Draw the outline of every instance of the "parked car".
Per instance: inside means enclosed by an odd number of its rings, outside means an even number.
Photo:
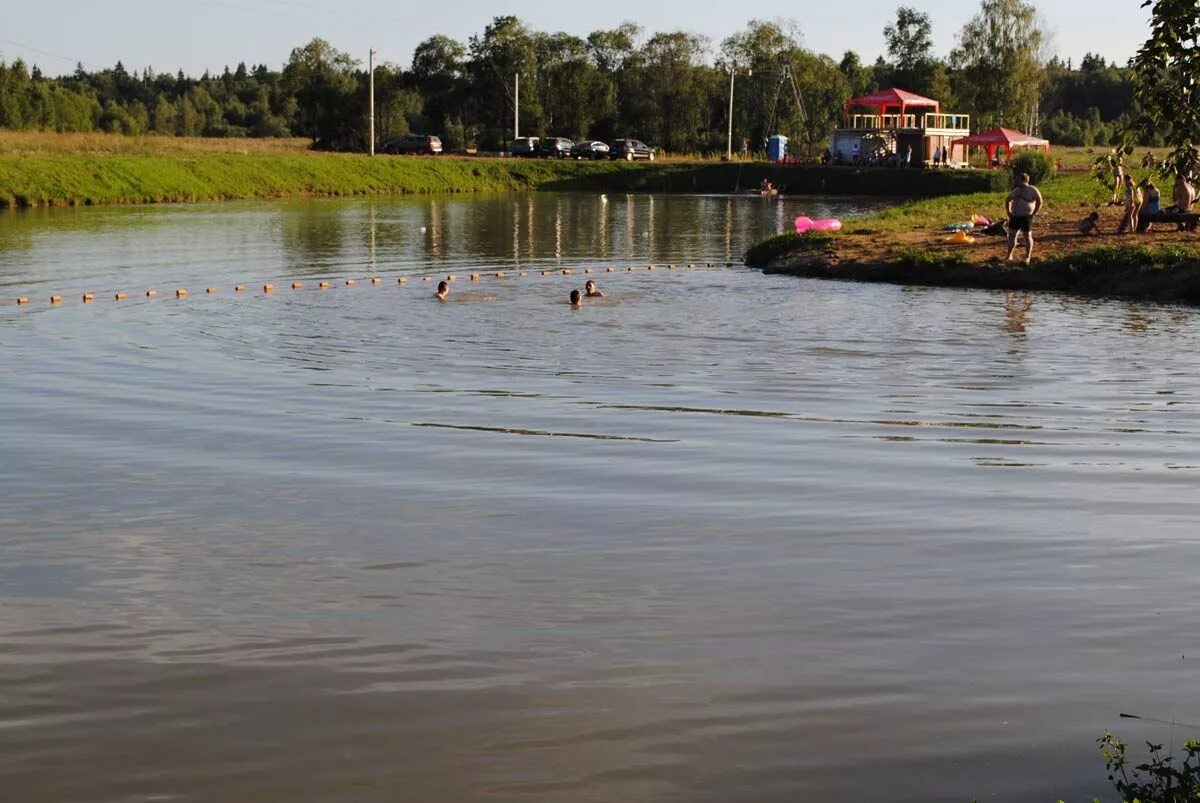
[[[554,158],[565,158],[571,155],[572,148],[574,144],[571,140],[560,137],[547,137],[540,140],[539,145],[539,150],[541,155]]]
[[[610,149],[607,144],[599,141],[582,141],[574,144],[571,151],[571,155],[577,159],[605,159],[609,157],[610,153]]]
[[[630,161],[638,159],[654,160],[655,154],[654,150],[641,141],[634,139],[618,139],[610,145],[610,155],[612,159],[624,159]]]
[[[421,135],[411,134],[386,143],[381,147],[385,153],[396,154],[440,154],[444,151],[439,137],[432,135]]]
[[[539,137],[522,137],[513,140],[510,150],[511,155],[515,157],[533,157],[538,155]]]

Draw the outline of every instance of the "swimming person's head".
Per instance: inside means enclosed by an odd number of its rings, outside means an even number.
[[[581,292],[577,289],[573,289],[570,293],[569,299],[572,306],[579,306],[581,302]]]
[[[436,294],[437,298],[444,300],[447,297],[449,288],[446,281],[441,281],[438,285]]]
[[[603,293],[599,291],[595,281],[593,280],[588,280],[585,284],[585,294],[589,297],[602,297]]]

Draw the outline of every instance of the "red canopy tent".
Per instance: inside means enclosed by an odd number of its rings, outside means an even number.
[[[856,106],[873,107],[879,109],[880,116],[889,114],[889,109],[896,109],[896,113],[900,115],[906,114],[908,108],[932,108],[935,113],[941,109],[938,101],[923,97],[901,89],[890,88],[875,92],[869,95],[850,99],[844,105],[844,115],[848,124],[851,108]]]
[[[1003,147],[1006,153],[1006,163],[1011,160],[1013,149],[1019,147],[1042,147],[1048,155],[1050,144],[1048,140],[1036,137],[1006,128],[997,128],[983,132],[967,137],[954,140],[953,145],[978,146],[986,148],[989,165],[994,162],[997,149]]]

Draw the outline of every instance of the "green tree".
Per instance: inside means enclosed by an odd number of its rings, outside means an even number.
[[[465,87],[464,82],[464,64],[466,49],[462,44],[446,36],[436,35],[420,43],[415,50],[410,74],[413,85],[423,98],[424,112],[435,132],[445,132],[448,116],[460,116]]]
[[[1131,138],[1138,133],[1165,132],[1166,142],[1173,149],[1161,166],[1164,175],[1176,173],[1195,177],[1200,171],[1200,82],[1200,18],[1195,0],[1145,0],[1142,5],[1152,7],[1151,34],[1132,61],[1136,79],[1135,97],[1142,111],[1131,128]]]
[[[1042,69],[1038,59],[1043,39],[1034,8],[1021,0],[983,0],[980,12],[965,25],[959,36],[959,45],[951,52],[950,63],[956,70],[956,95],[972,115],[977,129],[999,125],[1021,129],[1027,129],[1037,102]]]
[[[858,54],[853,51],[846,51],[839,65],[839,69],[847,83],[851,97],[860,97],[870,93],[878,88],[873,70],[863,65]]]
[[[544,115],[537,92],[537,55],[534,37],[519,19],[512,15],[494,18],[481,35],[469,38],[467,71],[470,77],[471,97],[475,117],[483,127],[507,131],[511,135],[514,117],[514,75],[521,74],[520,107],[521,133],[540,132],[544,124]]]
[[[354,72],[356,63],[349,55],[339,52],[323,39],[315,38],[307,44],[293,50],[283,72],[283,79],[288,91],[296,98],[298,109],[297,130],[312,139],[315,147],[345,149],[363,140],[362,118],[366,109],[358,103],[357,93],[358,85]]]

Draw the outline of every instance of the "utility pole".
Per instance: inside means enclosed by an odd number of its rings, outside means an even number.
[[[375,154],[375,116],[374,81],[374,61],[376,53],[376,49],[369,49],[369,56],[369,155],[373,157]]]
[[[514,140],[519,139],[519,73],[514,73]]]
[[[736,74],[736,62],[731,62],[729,67],[730,77],[729,109],[728,124],[727,151],[727,161],[732,161],[732,140],[733,118],[734,84],[734,78]],[[752,70],[747,70],[746,75],[752,75]]]

